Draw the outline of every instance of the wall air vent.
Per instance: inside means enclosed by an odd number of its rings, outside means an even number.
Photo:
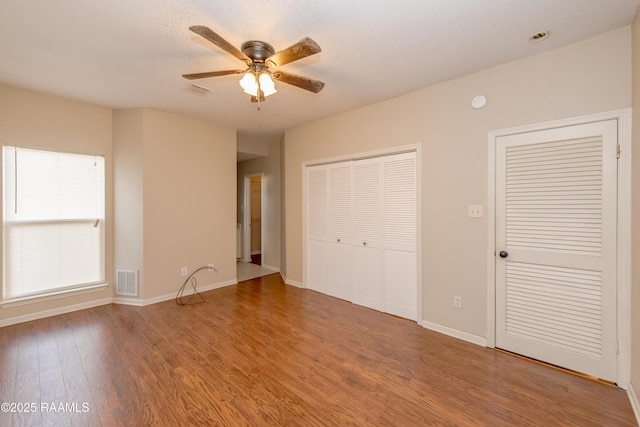
[[[138,296],[138,276],[137,271],[116,270],[116,294],[126,296]]]

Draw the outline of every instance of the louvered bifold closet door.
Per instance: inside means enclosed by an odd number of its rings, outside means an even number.
[[[503,254],[496,257],[496,340],[499,347],[538,359],[610,380],[615,380],[616,294],[615,272],[616,258],[616,166],[617,122],[611,121],[536,132],[499,138],[497,146],[496,245]]]
[[[383,311],[405,318],[417,320],[417,217],[416,212],[417,208],[416,153],[411,152],[382,157],[383,172],[382,185],[383,214],[382,218],[383,224]]]
[[[327,172],[326,166],[309,166],[307,170],[307,189],[306,193],[307,201],[307,219],[306,276],[308,288],[323,293],[327,293],[328,287],[328,243],[327,236],[328,230],[327,205],[328,201]]]
[[[354,197],[354,264],[353,268],[354,280],[354,303],[378,310],[382,310],[381,302],[382,286],[381,240],[382,232],[382,163],[380,157],[353,161]]]
[[[352,170],[351,161],[327,165],[328,181],[328,216],[329,286],[328,294],[345,300],[352,301],[353,293],[353,247]]]

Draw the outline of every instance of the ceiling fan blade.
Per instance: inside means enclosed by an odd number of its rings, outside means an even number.
[[[183,77],[189,80],[201,79],[204,78],[215,77],[233,74],[240,74],[244,72],[243,70],[222,70],[220,71],[204,72],[200,73],[184,74]]]
[[[276,71],[272,73],[272,74],[275,79],[282,82],[293,85],[312,92],[317,93],[321,91],[325,85],[325,83],[320,81],[305,77],[293,74],[280,71]]]
[[[283,65],[303,58],[317,53],[321,51],[320,46],[315,41],[308,37],[305,37],[297,43],[267,58],[266,62],[269,67],[279,67]]]
[[[220,36],[212,30],[205,26],[192,26],[188,28],[195,33],[201,36],[237,58],[243,61],[249,65],[252,62],[250,58],[241,51]]]

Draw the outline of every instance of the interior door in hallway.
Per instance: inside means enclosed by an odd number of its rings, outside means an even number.
[[[612,381],[616,379],[616,273],[617,121],[612,120],[499,137],[496,146],[496,347]]]
[[[261,176],[257,176],[251,178],[251,236],[251,255],[261,254],[262,250],[262,180]]]

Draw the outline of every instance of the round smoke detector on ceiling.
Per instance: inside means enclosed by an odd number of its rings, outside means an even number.
[[[544,40],[548,38],[549,36],[549,31],[542,31],[534,34],[529,37],[529,41],[533,43],[536,43]]]
[[[473,98],[471,102],[471,106],[475,109],[480,109],[484,107],[486,105],[487,101],[486,97],[483,95],[478,95]]]

